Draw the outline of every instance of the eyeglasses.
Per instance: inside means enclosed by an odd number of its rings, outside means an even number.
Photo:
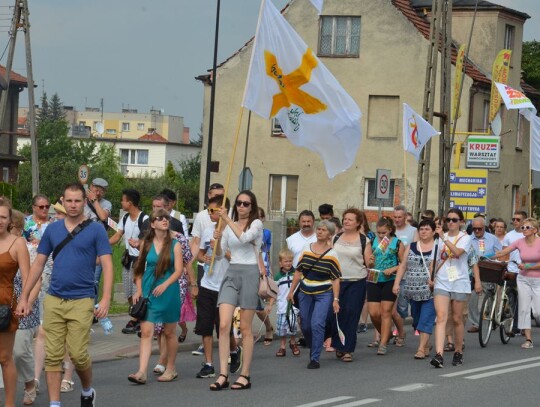
[[[484,230],[484,227],[473,227],[472,230],[475,231],[480,231]]]
[[[523,225],[522,227],[521,225],[521,230],[528,230],[537,229],[532,226],[528,225]]]
[[[448,222],[452,222],[456,223],[460,222],[460,219],[458,218],[446,218],[447,223]]]
[[[512,219],[513,222],[518,221],[516,222],[520,222],[524,219],[518,218],[512,218]]]
[[[236,206],[239,207],[245,207],[247,208],[251,206],[251,202],[246,201],[242,201],[238,200],[236,202]]]
[[[156,216],[154,219],[154,221],[160,221],[158,222],[165,220],[170,221],[170,216],[168,215],[165,215],[161,216]]]
[[[209,213],[209,214],[213,214],[219,212],[220,210],[220,208],[207,208],[207,209]]]
[[[49,204],[45,205],[33,205],[36,207],[42,210],[45,209],[49,209],[51,205]]]

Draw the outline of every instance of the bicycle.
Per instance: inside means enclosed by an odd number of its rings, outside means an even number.
[[[489,341],[492,331],[499,328],[501,342],[506,345],[514,335],[512,331],[514,322],[514,316],[517,312],[517,293],[515,287],[515,274],[507,271],[508,262],[503,262],[484,258],[478,264],[480,271],[480,278],[483,283],[491,283],[492,285],[487,291],[481,307],[479,326],[479,340],[481,347],[486,347]]]

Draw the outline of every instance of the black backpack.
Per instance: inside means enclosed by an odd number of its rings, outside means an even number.
[[[142,211],[141,211],[138,217],[138,227],[140,232],[142,229],[142,225],[144,221],[144,217],[146,214]],[[125,227],[129,213],[126,213],[123,217],[122,219],[123,229],[125,232]]]

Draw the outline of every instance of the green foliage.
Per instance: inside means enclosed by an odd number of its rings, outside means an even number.
[[[540,90],[540,42],[535,40],[531,41],[523,42],[522,60],[522,69],[524,72],[524,78],[527,83]]]
[[[15,186],[7,183],[1,182],[0,183],[0,196],[6,197],[10,199],[11,202],[14,207],[17,207],[17,203],[18,197],[17,190]]]

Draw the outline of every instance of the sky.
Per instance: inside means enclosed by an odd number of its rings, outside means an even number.
[[[64,104],[82,110],[86,107],[98,107],[103,97],[105,111],[118,112],[123,108],[137,109],[141,112],[147,112],[151,109],[163,109],[165,114],[183,116],[185,125],[191,128],[191,138],[196,140],[202,120],[203,86],[195,77],[206,73],[212,65],[217,0],[30,0],[30,31],[34,79],[36,86],[36,103],[45,89],[49,97],[56,92]],[[255,33],[260,0],[221,0],[221,8],[218,63],[226,59],[244,45]],[[525,25],[524,40],[540,39],[540,0],[492,0],[492,2],[527,13],[532,17]],[[4,50],[8,40],[7,28],[12,11],[13,0],[0,0],[0,53]],[[13,70],[26,76],[24,34],[19,31]],[[281,9],[288,0],[270,0]],[[21,107],[28,104],[24,94],[21,98]],[[0,60],[1,64],[6,65],[6,53]]]

